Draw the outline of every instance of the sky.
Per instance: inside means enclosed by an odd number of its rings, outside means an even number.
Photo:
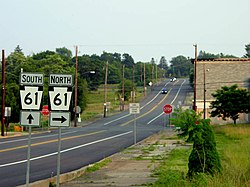
[[[229,54],[241,57],[245,54],[245,45],[250,43],[250,25],[249,16],[250,0],[7,0],[0,0],[1,7],[0,16],[0,50],[4,49],[7,55],[14,51],[18,44],[26,55],[30,55],[44,51],[49,50],[55,51],[56,48],[65,47],[69,49],[75,54],[75,46],[79,47],[79,55],[91,54],[101,55],[104,51],[112,53],[129,53],[136,61],[148,62],[153,58],[158,62],[163,55],[168,61],[177,56],[182,55],[190,58],[194,58],[194,44],[198,45],[198,51],[202,50],[211,53],[216,54],[220,53]]]

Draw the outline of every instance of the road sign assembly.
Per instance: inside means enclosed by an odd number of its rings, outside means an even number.
[[[71,104],[72,90],[73,80],[73,76],[69,74],[50,74],[49,77],[49,110],[51,111],[50,116],[50,126],[62,127],[69,126],[70,124],[70,116],[69,109]]]
[[[41,73],[30,73],[22,72],[20,75],[20,92],[21,106],[20,121],[22,126],[39,126],[40,124],[40,113],[43,94],[44,75]]]
[[[139,114],[140,112],[140,104],[138,103],[129,103],[129,113],[132,114]]]

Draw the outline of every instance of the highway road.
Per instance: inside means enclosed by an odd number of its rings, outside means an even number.
[[[168,129],[168,127],[164,127],[164,121],[168,122],[168,115],[164,115],[163,108],[164,104],[171,104],[175,106],[179,105],[184,102],[187,92],[190,91],[188,80],[182,79],[178,79],[174,82],[166,81],[154,87],[150,94],[140,104],[140,114],[134,115],[129,114],[129,111],[125,111],[118,114],[101,119],[86,126],[66,128],[62,128],[61,145],[61,174],[78,169],[82,167],[98,161],[124,149],[125,148],[134,144],[134,120],[136,120],[136,143],[151,135],[156,133],[164,129]],[[0,139],[0,186],[15,186],[25,184],[26,180],[27,156],[27,136],[22,136],[4,139]],[[31,143],[30,181],[31,182],[43,179],[49,178],[56,175],[57,169],[58,130],[56,129],[48,133],[36,134],[32,134]],[[165,86],[168,90],[168,94],[161,94],[161,89]]]

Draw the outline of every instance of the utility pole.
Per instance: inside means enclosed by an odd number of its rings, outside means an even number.
[[[135,97],[134,99],[135,95],[134,82],[134,69],[135,69],[133,65],[133,73],[132,86],[132,103],[134,103]]]
[[[74,127],[77,127],[77,110],[76,112],[77,108],[77,98],[78,94],[77,96],[78,86],[78,77],[77,79],[78,75],[78,46],[76,46],[76,57],[75,64],[76,62],[75,67],[75,99],[74,114]]]
[[[152,64],[152,82],[153,84],[154,74],[154,64]]]
[[[144,65],[144,98],[146,95],[146,71],[145,62]]]
[[[193,110],[197,111],[196,100],[196,79],[197,71],[196,73],[197,66],[196,68],[197,64],[197,44],[194,45],[195,49],[195,54],[194,69],[194,97]]]
[[[156,81],[157,84],[157,71],[158,67],[157,69],[157,64],[155,64],[155,67],[156,71],[155,69],[156,73],[156,77],[155,75]]]
[[[140,70],[141,72],[140,79],[142,83],[142,75],[143,77],[142,72],[142,62],[140,65]]]
[[[124,109],[124,101],[125,103],[124,96],[124,72],[125,66],[123,63],[122,70],[122,112]]]
[[[205,86],[206,82],[205,83],[206,79],[206,65],[204,62],[203,66],[204,76],[204,102],[203,100],[204,104],[204,119],[206,119],[206,84]]]
[[[108,62],[107,60],[106,66],[105,77],[104,92],[104,119],[106,117],[107,107],[107,86],[108,72]]]
[[[5,111],[5,91],[6,93],[5,87],[6,83],[5,76],[5,53],[3,49],[2,51],[2,112],[1,127],[1,136],[4,136],[4,129],[5,119],[4,115]]]

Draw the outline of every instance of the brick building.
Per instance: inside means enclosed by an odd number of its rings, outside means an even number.
[[[219,58],[215,59],[197,59],[196,68],[196,101],[197,111],[204,111],[204,100],[205,102],[206,114],[205,112],[206,117],[210,116],[209,111],[210,113],[209,105],[210,107],[210,102],[214,100],[211,94],[215,92],[215,91],[223,86],[231,86],[236,83],[240,87],[244,87],[250,90],[250,58]],[[241,123],[250,122],[250,114],[241,115],[239,120],[237,120],[237,123]],[[212,118],[212,123],[226,123],[222,119],[218,118]],[[230,120],[226,122],[233,123]]]

